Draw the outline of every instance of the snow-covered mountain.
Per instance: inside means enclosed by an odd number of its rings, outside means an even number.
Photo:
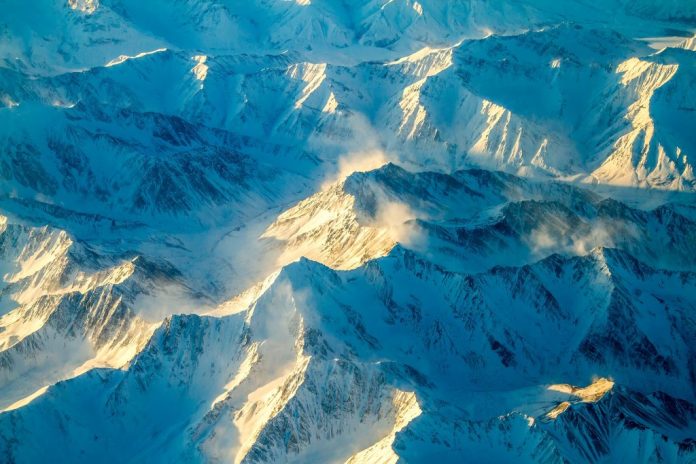
[[[5,453],[18,461],[41,460],[53,442],[61,451],[51,453],[53,460],[215,460],[240,462],[329,461],[377,462],[394,454],[415,462],[435,454],[457,461],[463,455],[548,462],[582,462],[588,457],[607,459],[626,452],[622,441],[640,440],[646,448],[635,459],[644,463],[665,452],[677,459],[688,459],[694,415],[693,327],[687,322],[693,314],[695,274],[655,270],[616,249],[595,249],[585,257],[569,258],[554,255],[531,266],[495,268],[481,274],[452,274],[398,246],[388,256],[351,271],[336,272],[306,259],[286,267],[246,310],[216,317],[174,316],[165,321],[126,370],[96,370],[55,386],[26,406],[1,416]],[[614,384],[606,396],[575,402],[572,395],[548,387],[559,383],[584,384],[598,374],[611,375]],[[554,418],[548,415],[570,397],[568,409]],[[581,418],[590,413],[598,423],[591,425]],[[451,443],[444,437],[462,436]]]
[[[687,463],[696,461],[696,138],[696,2],[692,0],[586,1],[512,0],[40,0],[31,3],[8,0],[0,19],[0,462],[55,462],[418,463],[427,461],[569,463],[602,462]]]

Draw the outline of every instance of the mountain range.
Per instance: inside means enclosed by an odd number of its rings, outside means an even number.
[[[334,463],[509,462],[552,463],[696,463],[696,47],[696,0],[418,0],[38,0],[32,3],[6,0],[0,20],[0,461],[9,463],[66,462]]]

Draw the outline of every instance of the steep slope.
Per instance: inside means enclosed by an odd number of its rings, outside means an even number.
[[[341,274],[305,260],[286,268],[249,309],[220,319],[177,315],[162,326],[127,371],[96,371],[55,387],[24,408],[1,416],[4,453],[20,461],[41,458],[41,448],[30,445],[32,438],[15,441],[14,437],[56,436],[64,445],[55,459],[69,461],[80,455],[95,458],[108,448],[110,459],[202,459],[262,462],[360,459],[380,450],[380,460],[395,454],[415,461],[432,454],[454,459],[461,452],[544,462],[601,460],[620,450],[622,441],[567,440],[569,435],[594,436],[586,427],[600,427],[577,417],[586,414],[611,423],[617,435],[645,434],[646,454],[635,457],[642,463],[668,452],[677,459],[689,457],[689,425],[695,421],[693,367],[683,362],[694,357],[689,344],[694,302],[688,296],[696,282],[694,275],[651,270],[621,251],[599,249],[589,257],[565,259],[557,256],[524,268],[499,268],[487,273],[468,276],[446,272],[399,248],[391,256]],[[583,397],[599,406],[574,405],[551,421],[544,418],[568,394],[544,386],[562,379],[579,385],[598,370],[612,376],[618,385],[610,394]],[[98,392],[88,415],[74,400],[87,388]],[[626,306],[622,300],[639,290],[647,296]],[[87,430],[96,430],[97,448],[84,441]],[[656,321],[673,321],[670,339]],[[497,287],[501,300],[481,299],[480,295],[495,295],[490,289]],[[151,422],[148,411],[157,411],[167,419]],[[616,423],[612,418],[618,409],[624,419]],[[167,442],[143,440],[153,434]],[[651,372],[652,383],[644,383],[645,372]],[[518,445],[506,448],[500,445],[510,440]],[[482,394],[497,401],[482,403]],[[651,442],[646,434],[665,438]],[[458,440],[442,440],[454,432]],[[643,413],[657,407],[660,414]],[[659,306],[665,315],[652,314]],[[633,340],[628,345],[616,336]],[[676,289],[688,289],[677,297]]]
[[[356,174],[299,203],[280,215],[261,237],[270,240],[273,247],[282,247],[278,262],[282,266],[304,255],[334,268],[349,269],[389,252],[397,242],[407,245],[440,265],[453,270],[482,271],[501,264],[514,265],[529,263],[554,253],[584,255],[597,247],[618,247],[652,263],[672,269],[694,269],[694,224],[692,219],[679,213],[679,205],[666,204],[653,209],[635,209],[615,200],[602,198],[586,190],[561,183],[527,181],[511,175],[480,170],[457,171],[451,175],[428,172],[411,173],[391,163],[378,170]]]
[[[73,69],[62,67],[38,77],[31,64],[3,66],[0,96],[13,137],[3,140],[9,152],[38,143],[52,135],[36,133],[29,121],[59,118],[60,112],[69,115],[75,132],[94,132],[90,119],[122,125],[122,118],[143,112],[136,124],[157,134],[200,131],[197,143],[213,151],[232,139],[267,162],[320,178],[325,172],[306,161],[295,167],[289,160],[322,159],[329,166],[368,137],[376,148],[388,147],[392,160],[423,168],[451,171],[474,165],[530,175],[575,176],[594,182],[684,190],[693,190],[694,178],[689,156],[695,147],[685,135],[693,102],[694,54],[671,49],[655,53],[636,31],[610,28],[589,20],[595,9],[576,5],[563,12],[544,2],[486,4],[481,2],[369,2],[352,10],[341,2],[316,3],[276,2],[241,6],[236,3],[206,0],[182,1],[162,10],[174,20],[151,23],[158,3],[116,2],[76,3],[74,10],[47,0],[39,8],[60,9],[65,22],[114,34],[111,40],[100,40],[90,53],[121,44],[127,52],[111,56]],[[132,35],[111,30],[123,23],[160,39],[134,53],[128,49]],[[29,14],[16,7],[8,22],[6,34],[16,41]],[[179,147],[164,146],[137,138],[143,150],[181,152]],[[262,43],[250,44],[258,29],[269,30]],[[32,54],[15,50],[8,41],[8,54],[24,59]],[[219,196],[230,197],[229,186],[213,185]],[[42,35],[52,37],[60,34],[52,29],[62,22],[58,18]],[[66,45],[78,58],[85,45]],[[656,35],[665,34],[658,22],[647,30]],[[31,145],[13,134],[31,132]],[[118,137],[119,144],[132,146],[136,141]],[[123,135],[118,128],[103,128],[106,133]],[[212,127],[225,130],[227,134],[209,134]],[[358,50],[371,58],[357,61]],[[36,102],[52,108],[37,110]],[[626,24],[643,24],[634,18]]]
[[[123,220],[139,220],[165,215],[170,221],[181,215],[198,216],[198,221],[211,222],[211,210],[218,209],[224,217],[248,217],[279,202],[298,187],[288,185],[292,180],[302,185],[297,176],[287,172],[279,172],[257,161],[223,133],[188,123],[176,117],[123,110],[110,114],[95,112],[95,107],[83,107],[71,110],[29,104],[0,114],[6,121],[0,137],[7,149],[0,165],[3,180],[1,193],[5,196],[51,198],[50,203],[80,206],[72,208],[84,213],[99,213],[110,209],[112,218]],[[225,211],[221,205],[236,206]]]
[[[4,276],[0,299],[2,310],[0,321],[0,387],[3,409],[20,406],[25,397],[42,393],[45,388],[59,380],[72,377],[98,366],[121,367],[140,351],[164,316],[185,307],[186,301],[195,301],[197,297],[185,284],[179,272],[166,262],[158,263],[148,261],[136,256],[126,257],[101,256],[83,243],[76,243],[65,232],[44,227],[39,229],[8,222],[5,218],[0,238]],[[168,307],[167,300],[177,302],[178,309]]]
[[[510,37],[495,37],[462,43],[453,53],[452,66],[443,72],[410,85],[386,107],[384,116],[406,150],[412,150],[411,163],[422,163],[422,153],[438,152],[441,156],[428,159],[435,167],[456,169],[468,162],[490,168],[555,175],[591,174],[594,181],[623,185],[650,185],[654,187],[689,190],[693,188],[693,168],[688,160],[692,142],[668,134],[684,133],[681,125],[689,120],[689,108],[694,106],[694,95],[689,91],[693,77],[693,55],[670,49],[653,55],[645,45],[612,31],[587,29],[580,26],[565,25]],[[573,45],[583,36],[581,47]],[[662,112],[667,106],[677,111]],[[511,83],[504,86],[496,85],[502,81]]]

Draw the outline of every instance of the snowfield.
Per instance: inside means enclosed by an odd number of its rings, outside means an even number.
[[[602,463],[693,463],[696,454],[696,0],[519,0],[39,0],[5,4],[0,19],[0,462],[313,463],[377,464],[441,462]]]

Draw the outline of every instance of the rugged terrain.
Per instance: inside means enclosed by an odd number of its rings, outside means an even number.
[[[31,3],[5,2],[0,29],[0,461],[11,463],[58,462],[333,462],[348,463],[491,462],[580,463],[591,462],[696,463],[696,46],[696,1],[404,0],[39,0]]]

